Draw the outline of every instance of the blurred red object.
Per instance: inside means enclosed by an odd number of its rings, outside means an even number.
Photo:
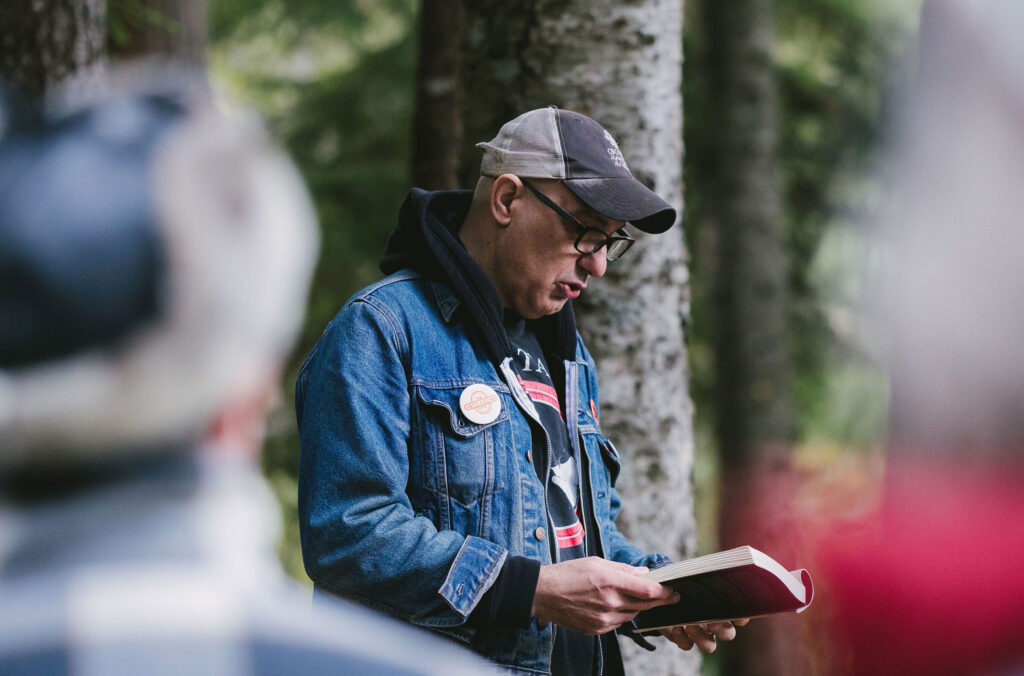
[[[820,564],[830,590],[838,644],[850,650],[855,674],[997,674],[1024,673],[1024,462],[972,461],[970,453],[953,458],[899,450],[889,465],[880,510],[855,533],[834,532],[821,543]]]

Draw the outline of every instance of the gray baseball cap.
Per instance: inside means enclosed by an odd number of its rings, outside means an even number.
[[[483,150],[481,175],[493,177],[508,173],[527,178],[559,179],[585,203],[599,213],[611,219],[626,221],[645,232],[657,234],[668,230],[676,221],[676,210],[633,176],[614,138],[600,124],[582,114],[551,106],[526,112],[505,124],[493,140],[475,145]]]

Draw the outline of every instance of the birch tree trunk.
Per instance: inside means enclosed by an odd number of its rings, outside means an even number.
[[[551,104],[588,114],[607,128],[618,141],[634,175],[682,211],[682,40],[683,6],[682,0],[637,0],[627,3],[606,0],[523,0],[519,2],[468,2],[462,79],[465,92],[473,92],[465,103],[462,184],[474,186],[481,158],[472,143],[493,138],[502,123],[527,110]],[[611,265],[605,278],[593,281],[576,308],[579,327],[598,364],[602,402],[601,428],[617,445],[623,457],[623,469],[617,485],[624,505],[618,524],[635,545],[678,558],[695,554],[692,481],[693,437],[684,331],[689,309],[688,273],[681,226],[660,236],[639,235],[639,241],[622,260]],[[697,674],[700,658],[665,643],[653,654],[622,640],[628,674]]]
[[[719,532],[721,549],[747,544],[765,550],[788,566],[796,566],[796,550],[790,506],[794,481],[789,462],[795,435],[795,416],[791,393],[793,375],[788,342],[787,268],[778,191],[775,181],[778,110],[772,55],[774,37],[772,0],[703,0],[700,6],[706,46],[705,102],[711,142],[706,164],[710,188],[705,207],[714,228],[714,333],[716,388],[716,434],[721,462]],[[798,616],[751,622],[735,643],[722,649],[723,671],[731,675],[796,675],[804,672]]]
[[[0,76],[21,90],[28,98],[38,100],[55,85],[72,77],[87,77],[102,70],[104,65],[106,32],[106,0],[4,0],[0,5]]]

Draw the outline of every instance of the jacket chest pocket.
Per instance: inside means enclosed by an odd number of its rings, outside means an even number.
[[[416,392],[418,431],[417,447],[422,451],[418,464],[421,469],[411,477],[435,496],[438,511],[437,524],[442,529],[448,528],[467,533],[475,533],[485,528],[490,494],[504,489],[503,483],[496,480],[496,448],[503,447],[502,434],[508,432],[509,423],[508,398],[498,394],[498,401],[493,404],[498,410],[494,419],[484,423],[475,423],[467,419],[460,406],[460,398],[465,387],[433,388],[418,386]]]
[[[592,482],[596,500],[601,501],[615,484],[621,469],[621,463],[619,455],[613,444],[604,437],[597,428],[589,424],[580,424],[581,438],[592,468]]]

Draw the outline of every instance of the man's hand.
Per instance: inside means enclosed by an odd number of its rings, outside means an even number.
[[[541,622],[552,622],[562,627],[590,635],[605,633],[632,619],[638,612],[658,606],[677,602],[680,596],[670,588],[640,577],[648,569],[594,557],[588,557],[559,563],[541,566],[531,615]]]
[[[738,620],[702,624],[686,625],[660,630],[661,634],[673,642],[683,650],[688,650],[696,645],[701,652],[710,653],[715,651],[719,640],[730,641],[736,637],[736,627],[746,625],[750,619],[736,619]]]

